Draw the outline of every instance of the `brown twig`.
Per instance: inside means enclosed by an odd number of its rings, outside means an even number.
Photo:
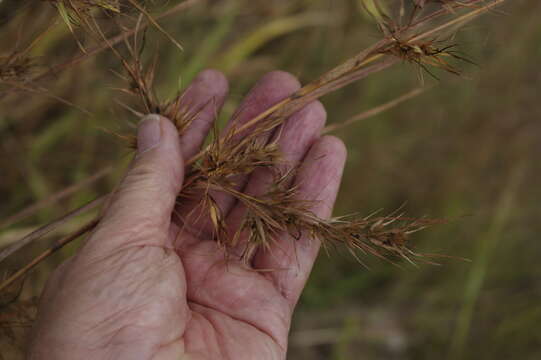
[[[74,210],[73,210],[52,222],[45,225],[25,236],[0,252],[0,262],[4,261],[9,256],[21,248],[34,241],[44,236],[70,220],[74,217],[89,210],[93,209],[102,204],[107,197],[107,195],[97,198]]]

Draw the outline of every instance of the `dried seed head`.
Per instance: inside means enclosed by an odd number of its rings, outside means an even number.
[[[435,67],[459,76],[463,73],[446,59],[454,59],[473,64],[473,62],[462,56],[455,50],[456,44],[443,45],[440,47],[436,46],[436,40],[422,42],[418,41],[414,42],[402,41],[395,37],[395,43],[387,47],[380,50],[381,53],[388,54],[399,58],[407,62],[418,65],[422,69],[432,76],[437,79],[437,77],[430,71],[429,67]]]
[[[15,52],[10,55],[6,56],[0,56],[0,82],[26,82],[31,74],[33,69],[37,68],[37,65],[34,59],[24,55],[21,53]]]
[[[103,11],[111,15],[120,13],[123,7],[120,0],[43,0],[50,3],[56,7],[62,19],[72,31],[74,26],[91,27],[91,23],[90,18],[93,16],[91,12],[96,10]]]
[[[471,1],[467,3],[455,0],[413,0],[413,7],[408,15],[405,10],[400,12],[398,19],[394,19],[379,6],[369,12],[377,22],[380,29],[385,37],[390,40],[389,43],[383,45],[375,51],[380,54],[390,55],[418,66],[420,78],[423,79],[421,70],[438,79],[429,68],[437,68],[446,71],[455,75],[462,75],[461,71],[448,60],[453,60],[465,62],[472,64],[474,63],[462,55],[456,50],[457,44],[453,44],[448,41],[437,40],[434,38],[422,41],[418,38],[419,33],[415,34],[413,25],[417,19],[421,16],[423,10],[427,4],[432,3],[437,4],[437,9],[445,9],[449,13],[454,14],[456,10],[467,7],[471,7],[475,5],[476,1]],[[403,19],[407,19],[406,23]]]
[[[394,58],[413,63],[430,73],[427,67],[436,67],[457,75],[461,72],[449,63],[449,59],[468,61],[456,53],[453,44],[448,45],[436,40],[421,40],[429,36],[426,32],[411,34],[420,30],[421,21],[416,19],[418,8],[425,8],[428,1],[416,2],[408,24],[401,21],[394,22],[384,14],[380,16],[385,38],[369,49],[332,70],[265,112],[236,129],[232,129],[222,137],[215,136],[210,145],[195,158],[199,161],[192,163],[184,187],[178,197],[200,199],[199,207],[212,224],[217,241],[227,250],[245,246],[239,257],[244,261],[249,261],[254,252],[272,248],[271,244],[285,234],[290,234],[294,240],[303,236],[320,239],[326,248],[343,245],[356,256],[358,252],[370,254],[385,259],[401,258],[412,261],[423,256],[409,249],[409,237],[412,233],[442,221],[427,219],[410,219],[392,214],[386,217],[344,218],[327,220],[317,217],[310,211],[311,203],[297,199],[295,188],[290,188],[286,180],[290,174],[282,177],[275,169],[283,161],[277,143],[267,143],[261,140],[261,136],[277,129],[298,108],[324,94],[392,64]],[[140,64],[136,66],[126,66],[137,94],[143,101],[146,108],[155,108],[169,113],[181,133],[197,115],[199,111],[184,105],[180,98],[162,107],[149,90],[153,77],[146,75]],[[274,181],[266,193],[255,197],[237,190],[237,177],[248,175],[261,168],[270,169],[275,173]],[[238,230],[228,229],[219,206],[210,194],[210,190],[234,196],[245,208],[245,216]],[[459,1],[446,1],[447,13],[463,6]],[[176,120],[177,114],[183,114]]]

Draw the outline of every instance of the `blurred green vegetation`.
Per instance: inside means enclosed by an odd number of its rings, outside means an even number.
[[[469,258],[472,262],[442,259],[442,265],[398,266],[368,258],[369,269],[363,268],[344,251],[320,256],[297,311],[291,335],[290,359],[538,359],[541,354],[541,334],[536,327],[541,321],[541,244],[538,239],[541,228],[540,162],[535,157],[541,150],[541,70],[541,28],[539,24],[540,2],[517,0],[459,30],[455,40],[466,55],[480,65],[465,67],[468,80],[439,73],[436,88],[384,114],[353,125],[336,133],[348,146],[349,158],[336,214],[367,214],[379,209],[389,213],[404,204],[407,215],[441,217],[450,221],[415,235],[419,251]],[[230,96],[219,119],[225,121],[254,82],[268,71],[280,69],[294,73],[304,84],[379,39],[375,25],[362,12],[357,0],[309,0],[257,2],[247,1],[206,1],[160,23],[184,45],[181,53],[152,29],[147,35],[157,39],[150,50],[158,53],[158,94],[170,98],[202,69],[213,66],[225,72],[230,80]],[[133,117],[111,99],[124,99],[114,88],[122,85],[109,69],[119,69],[118,62],[108,51],[51,77],[43,85],[53,93],[93,112],[92,117],[41,94],[19,93],[3,94],[0,103],[0,220],[111,165],[118,165],[112,175],[25,220],[0,230],[0,246],[112,188],[127,159],[125,147],[103,129],[128,131]],[[330,124],[381,104],[418,85],[418,69],[403,63],[324,98]],[[31,39],[57,15],[45,3],[12,12],[16,18],[1,24],[0,41],[3,51]],[[59,22],[47,33],[32,53],[43,61],[42,69],[69,59],[80,51],[67,27]],[[50,270],[77,248],[73,244],[31,274],[26,282],[22,296],[26,300],[38,295]],[[16,269],[44,246],[41,242],[8,261],[6,269]],[[35,26],[21,30],[21,25],[31,21]],[[74,221],[81,224],[88,216]],[[56,232],[45,243],[60,235]]]

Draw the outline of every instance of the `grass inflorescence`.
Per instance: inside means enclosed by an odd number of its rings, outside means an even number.
[[[205,217],[211,222],[215,239],[225,250],[226,255],[247,262],[256,251],[269,248],[279,235],[286,233],[294,240],[303,236],[320,240],[326,249],[337,245],[344,246],[356,257],[361,253],[391,260],[398,258],[431,262],[423,259],[423,255],[411,250],[409,238],[411,234],[441,221],[426,218],[412,219],[402,215],[347,217],[325,219],[315,216],[310,210],[311,203],[297,197],[296,188],[289,185],[297,169],[282,173],[279,169],[284,161],[277,141],[263,142],[260,135],[277,132],[288,118],[313,100],[400,62],[409,62],[432,74],[431,67],[457,75],[462,73],[450,60],[469,61],[455,50],[455,44],[442,39],[449,36],[460,25],[493,8],[505,0],[476,0],[450,1],[416,1],[404,3],[396,20],[387,14],[375,3],[375,18],[382,33],[382,39],[300,89],[293,94],[237,128],[233,127],[225,135],[213,137],[209,145],[188,161],[186,181],[179,195],[180,200],[187,198],[198,199],[198,217]],[[101,30],[97,22],[92,16],[92,8],[82,11],[71,9],[75,14],[93,26],[100,40],[105,42],[117,57],[124,68],[124,74],[119,74],[126,82],[126,86],[120,90],[138,99],[140,110],[123,105],[139,117],[148,113],[157,113],[172,119],[181,136],[202,109],[194,109],[183,101],[183,94],[170,101],[161,101],[156,95],[154,88],[155,71],[158,66],[156,55],[145,65],[141,59],[143,37],[137,37],[144,20],[162,30],[139,3],[130,0],[126,2],[139,12],[133,29],[122,29],[136,35],[131,42],[124,38],[127,55],[122,54]],[[249,175],[260,168],[273,172],[274,180],[265,194],[255,197],[237,190],[235,180],[241,175]],[[232,195],[246,208],[244,219],[238,229],[229,229],[214,196],[217,191]],[[84,225],[75,238],[92,229],[99,220],[99,217]],[[103,10],[115,12],[114,2],[106,3],[92,3]],[[62,1],[56,3],[85,5],[89,2]],[[136,147],[135,136],[127,136],[131,148]],[[239,253],[230,250],[237,249],[240,242],[244,250]],[[178,219],[188,225],[190,219]]]
[[[37,64],[33,58],[15,52],[9,55],[0,56],[0,82],[4,82],[18,81],[23,82],[30,76],[32,71],[36,68]]]
[[[239,240],[243,238],[244,249],[239,256],[246,263],[258,249],[270,249],[277,236],[288,232],[294,240],[302,235],[320,239],[325,247],[331,247],[337,244],[344,245],[355,255],[358,251],[387,259],[398,257],[410,261],[414,258],[419,259],[422,255],[412,251],[408,240],[411,234],[441,221],[430,219],[407,219],[403,216],[321,219],[311,213],[309,204],[296,197],[295,189],[288,186],[291,173],[281,174],[275,168],[283,161],[275,142],[263,143],[259,141],[260,135],[278,129],[290,115],[314,99],[391,65],[398,60],[413,62],[426,70],[426,66],[435,66],[456,75],[461,73],[443,58],[449,56],[462,60],[460,56],[452,52],[453,44],[438,49],[434,41],[422,40],[424,32],[414,30],[426,24],[414,16],[406,27],[384,34],[385,38],[375,46],[302,88],[296,93],[239,128],[233,128],[223,137],[215,137],[209,146],[192,160],[192,170],[189,174],[187,184],[181,192],[180,198],[203,192],[198,208],[209,217],[214,227],[214,236],[225,249],[237,249]],[[274,169],[274,182],[265,194],[255,197],[236,191],[234,180],[240,175],[249,174],[259,168]],[[246,214],[241,226],[231,234],[209,190],[223,192],[233,196],[246,207]],[[447,2],[443,12],[449,12],[448,6],[454,11],[473,5],[460,2]],[[407,35],[411,37],[412,41],[398,41],[398,35]],[[241,132],[246,135],[239,141],[235,136]]]
[[[50,3],[55,7],[56,7],[60,16],[67,26],[73,31],[74,27],[83,27],[90,28],[92,25],[92,19],[96,14],[97,11],[105,12],[107,14],[119,14],[126,9],[121,8],[121,2],[118,0],[44,0]]]

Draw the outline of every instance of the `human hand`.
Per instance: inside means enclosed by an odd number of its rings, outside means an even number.
[[[147,116],[138,129],[138,153],[98,226],[78,253],[59,267],[51,277],[42,296],[28,359],[151,359],[155,360],[204,359],[284,359],[292,314],[319,250],[319,243],[307,235],[295,240],[285,233],[270,250],[255,252],[249,267],[230,258],[226,263],[223,251],[212,238],[210,224],[198,221],[190,230],[181,229],[172,219],[172,213],[190,214],[192,203],[175,204],[184,178],[184,161],[197,153],[227,93],[227,82],[219,72],[208,70],[199,74],[182,99],[191,106],[205,106],[180,141],[174,126],[169,120],[155,115]],[[320,217],[330,216],[338,188],[345,158],[345,149],[340,141],[331,137],[320,137],[326,116],[323,106],[315,101],[287,120],[280,132],[279,143],[288,166],[300,166],[295,179],[299,198],[315,201],[311,210]],[[251,90],[232,121],[238,126],[298,89],[300,84],[293,76],[282,72],[274,72],[267,75]],[[230,227],[238,224],[244,210],[232,197],[222,195],[216,199]],[[270,176],[269,170],[256,170],[248,179],[239,179],[245,192],[256,195],[263,192]]]

